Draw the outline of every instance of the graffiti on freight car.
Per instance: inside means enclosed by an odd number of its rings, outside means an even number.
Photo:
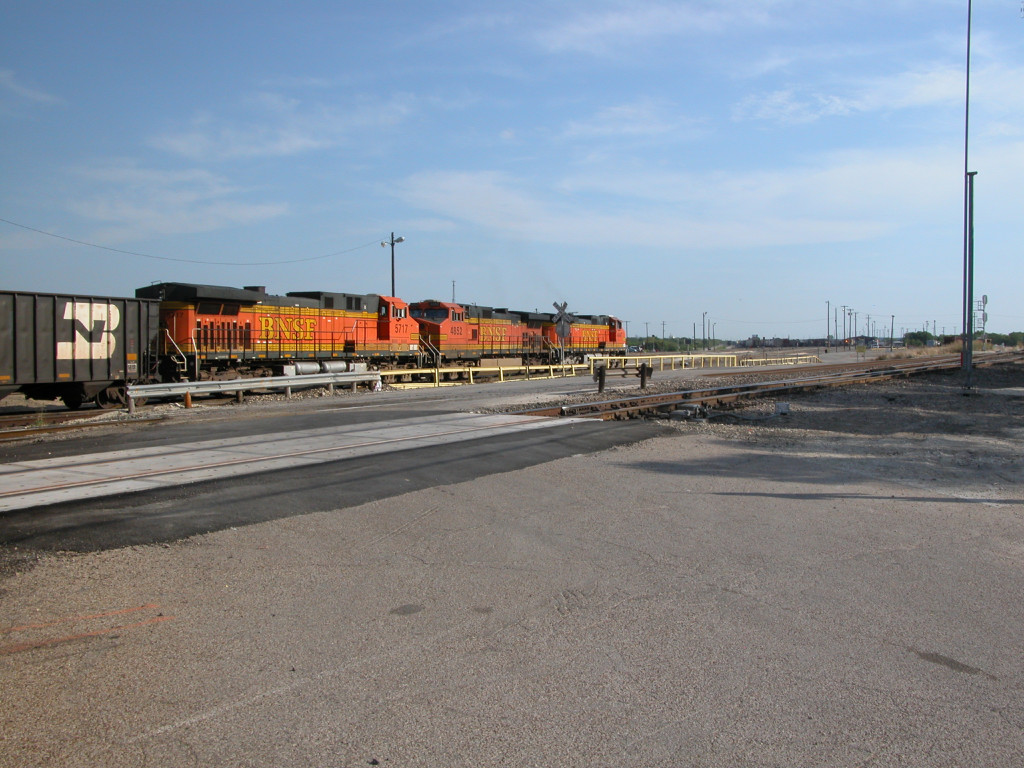
[[[121,317],[119,308],[115,304],[86,301],[69,301],[64,305],[63,319],[72,323],[72,339],[68,341],[58,341],[56,347],[56,359],[63,360],[109,359],[114,355],[117,339],[113,332],[120,326]]]

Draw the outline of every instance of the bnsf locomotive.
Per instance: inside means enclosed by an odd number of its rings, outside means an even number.
[[[36,399],[62,399],[72,409],[89,400],[106,407],[124,403],[127,382],[241,377],[376,368],[411,368],[440,365],[479,365],[488,361],[571,362],[590,354],[625,354],[626,339],[620,320],[607,315],[577,316],[570,323],[550,313],[516,311],[437,301],[406,302],[398,297],[314,291],[272,295],[262,287],[238,288],[180,283],[160,283],[137,289],[135,299],[78,297],[0,292],[0,358],[0,397],[16,390]]]

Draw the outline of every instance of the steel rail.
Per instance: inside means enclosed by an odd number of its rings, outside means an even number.
[[[127,424],[133,425],[156,422],[165,420],[166,416],[151,416],[147,417],[134,418],[129,421],[121,420],[80,420],[47,426],[35,426],[19,428],[0,428],[0,442],[14,440],[46,434],[107,426],[118,427]]]

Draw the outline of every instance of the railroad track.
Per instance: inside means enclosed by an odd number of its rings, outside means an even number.
[[[93,411],[29,411],[0,415],[0,441],[19,439],[32,436],[76,429],[114,425],[118,423],[107,419],[98,419],[109,411],[97,409]],[[131,422],[159,420],[162,416],[155,419],[135,419]]]
[[[775,395],[810,391],[827,387],[876,382],[923,373],[956,370],[961,366],[960,355],[945,355],[925,360],[894,361],[882,363],[878,361],[817,367],[813,374],[776,380],[720,386],[666,393],[633,396],[617,399],[522,410],[516,413],[549,416],[591,417],[607,420],[639,417],[688,408],[709,408],[727,406],[743,400]],[[1024,357],[1020,352],[992,353],[975,359],[975,366],[984,366],[1021,361]]]

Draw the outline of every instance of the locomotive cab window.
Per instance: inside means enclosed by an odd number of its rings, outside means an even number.
[[[407,315],[407,308],[403,307],[401,308],[397,307],[392,307],[392,318],[405,318]]]
[[[431,308],[425,309],[423,308],[413,309],[413,317],[427,320],[433,322],[441,322],[448,318],[448,312],[443,308]]]

